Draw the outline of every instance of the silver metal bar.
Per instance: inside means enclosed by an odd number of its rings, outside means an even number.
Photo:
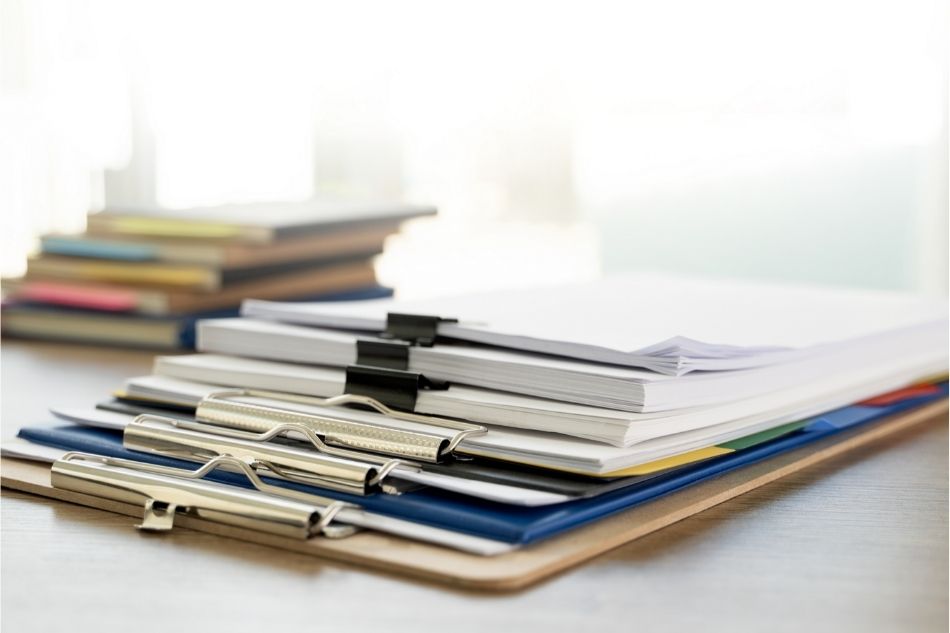
[[[416,465],[396,459],[386,458],[328,446],[308,427],[297,424],[281,424],[263,433],[253,433],[148,414],[143,414],[136,417],[124,430],[123,446],[133,450],[201,463],[222,455],[229,455],[238,458],[256,470],[263,468],[280,477],[290,480],[360,495],[364,495],[376,489],[393,469],[403,464],[409,467]],[[291,433],[304,436],[317,452],[295,447],[271,443],[266,440]]]
[[[333,519],[342,508],[355,506],[340,501],[276,487],[262,481],[252,469],[238,458],[227,456],[216,457],[194,471],[142,463],[129,460],[73,452],[65,455],[54,463],[51,470],[51,480],[53,487],[144,506],[145,511],[140,530],[165,531],[172,528],[175,515],[183,514],[221,523],[301,539],[320,534],[333,538],[344,537],[356,531],[357,527],[333,523]],[[248,490],[201,479],[210,472],[226,464],[242,472],[259,491]]]
[[[279,425],[289,423],[305,426],[321,437],[325,444],[390,455],[434,463],[451,454],[464,438],[487,433],[484,426],[461,421],[394,410],[368,396],[346,394],[329,398],[321,398],[254,389],[240,389],[216,392],[204,397],[196,409],[196,419],[203,422],[258,432],[267,432]],[[276,406],[234,401],[235,397],[261,397],[279,401],[325,407],[334,407],[352,404],[367,406],[391,419],[413,422],[455,431],[450,437],[429,433],[396,429],[385,426],[281,408]]]

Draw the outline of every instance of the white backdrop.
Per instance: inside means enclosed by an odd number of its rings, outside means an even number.
[[[379,273],[409,294],[594,276],[603,270],[658,269],[947,292],[947,7],[938,0],[747,2],[477,2],[132,2],[0,0],[0,46],[3,94],[0,109],[0,205],[4,218],[2,272],[15,275],[37,231],[81,229],[84,210],[108,204],[194,205],[341,194],[406,198],[439,204],[442,218],[412,227],[392,243]]]

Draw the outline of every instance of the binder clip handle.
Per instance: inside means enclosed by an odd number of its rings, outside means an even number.
[[[312,507],[316,519],[308,530],[310,535],[322,535],[328,538],[342,538],[360,531],[358,526],[333,522],[338,514],[345,509],[360,509],[357,505],[343,501],[275,485],[263,481],[247,461],[232,456],[222,455],[214,457],[195,470],[189,470],[120,458],[87,454],[73,451],[62,456],[57,463],[80,462],[92,462],[106,466],[163,476],[170,480],[201,481],[211,472],[224,467],[232,467],[244,475],[254,489],[264,495],[295,500]],[[163,491],[155,491],[155,485],[148,485],[139,493],[146,496],[143,522],[136,526],[139,530],[153,532],[164,532],[172,530],[177,510],[187,510],[194,500],[194,493],[175,500],[176,492],[173,488]],[[132,484],[117,478],[116,489],[133,489]],[[160,492],[162,499],[151,495]]]
[[[410,412],[415,410],[419,390],[448,390],[448,383],[430,380],[420,373],[387,368],[356,365],[351,365],[346,368],[345,394],[366,396],[393,409]]]
[[[433,345],[438,334],[438,327],[440,323],[457,323],[458,319],[435,316],[399,313],[388,313],[386,329],[379,337],[386,339],[397,339],[408,341],[414,345],[429,347]]]

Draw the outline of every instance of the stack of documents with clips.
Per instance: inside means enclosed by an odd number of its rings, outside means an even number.
[[[146,529],[169,529],[177,514],[293,538],[345,537],[358,530],[380,532],[480,556],[505,556],[513,550],[538,548],[562,535],[783,455],[810,455],[830,442],[868,432],[894,416],[945,399],[947,394],[948,326],[946,302],[893,293],[631,275],[585,284],[407,302],[394,299],[326,304],[245,300],[240,318],[202,321],[197,330],[199,354],[157,357],[151,375],[129,378],[111,398],[82,409],[53,408],[59,426],[23,428],[17,441],[4,446],[5,455],[52,461],[52,487],[144,506]]]

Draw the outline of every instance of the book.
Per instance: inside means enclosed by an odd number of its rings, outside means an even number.
[[[231,285],[269,279],[282,275],[301,272],[316,275],[329,266],[365,261],[381,252],[378,248],[371,251],[237,268],[218,268],[213,266],[156,262],[139,262],[41,255],[29,260],[25,279],[56,279],[128,284],[148,288],[168,288],[210,293],[219,291]]]
[[[109,210],[88,215],[88,230],[82,235],[47,235],[42,238],[42,252],[29,259],[24,277],[3,280],[3,333],[10,336],[173,349],[193,347],[197,319],[234,316],[241,301],[249,297],[290,301],[354,291],[353,299],[389,295],[378,291],[372,260],[405,219],[434,214],[433,207],[337,201],[313,201],[294,203],[258,203],[187,209],[142,208]]]
[[[319,200],[303,202],[261,203],[226,205],[185,209],[149,208],[111,209],[89,215],[87,231],[90,235],[132,235],[171,238],[210,240],[264,244],[293,237],[316,234],[328,234],[347,229],[385,225],[413,218],[434,215],[437,210],[430,206],[366,202]]]
[[[118,313],[60,307],[52,305],[25,302],[4,304],[0,332],[6,337],[121,346],[131,346],[159,350],[193,349],[195,340],[195,325],[198,320],[235,316],[237,307],[172,316],[157,316]],[[392,294],[390,289],[373,285],[356,289],[316,296],[306,295],[307,300],[356,300],[361,297],[376,298]]]
[[[79,234],[75,235],[55,234],[41,237],[41,252],[47,255],[89,258],[134,262],[163,262],[179,264],[194,264],[224,268],[239,268],[323,257],[329,258],[352,253],[380,252],[386,238],[398,230],[399,222],[382,221],[377,223],[340,228],[332,231],[312,232],[262,244],[214,240],[171,238],[124,234]]]
[[[375,272],[370,259],[322,266],[317,269],[293,270],[264,277],[230,283],[216,292],[198,292],[182,289],[138,286],[130,284],[89,282],[40,276],[3,281],[3,288],[7,298],[14,301],[93,310],[110,313],[131,313],[156,316],[166,316],[201,312],[229,308],[236,314],[238,305],[245,297],[280,298],[314,296],[373,286],[375,282]]]

